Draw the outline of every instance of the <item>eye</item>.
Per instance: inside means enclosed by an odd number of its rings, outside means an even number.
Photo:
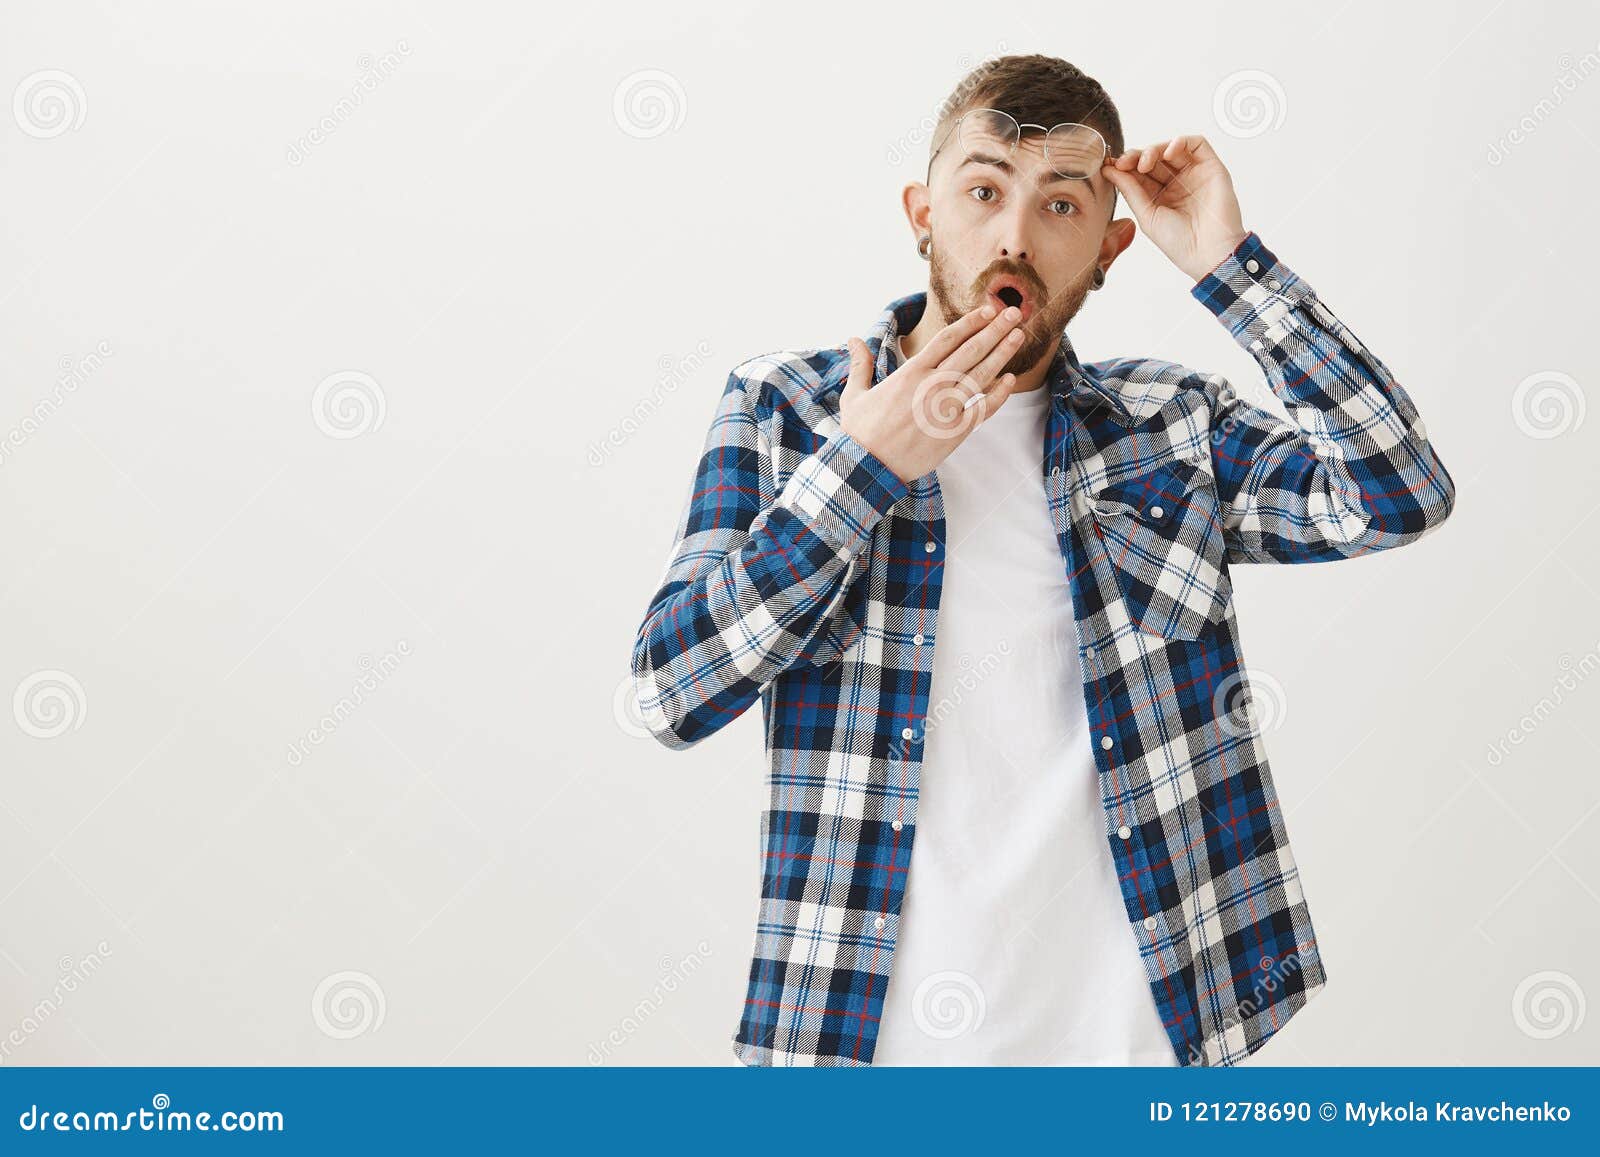
[[[988,193],[997,196],[997,192],[991,186],[983,185],[979,185],[969,189],[969,195],[973,195],[981,203],[988,203],[988,200],[982,197],[975,196],[980,193]]]
[[[1055,199],[1050,202],[1050,211],[1059,216],[1068,216],[1081,213],[1081,211],[1075,203],[1066,199]],[[1058,209],[1057,206],[1065,206],[1072,211],[1070,212]]]

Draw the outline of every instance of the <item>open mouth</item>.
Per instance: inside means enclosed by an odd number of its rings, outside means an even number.
[[[1006,275],[1002,275],[991,280],[986,287],[986,293],[990,300],[997,308],[1016,307],[1021,310],[1021,321],[1025,323],[1031,318],[1035,308],[1034,294],[1021,280]]]

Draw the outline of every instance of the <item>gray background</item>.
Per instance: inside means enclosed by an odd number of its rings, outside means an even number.
[[[1235,570],[1243,638],[1331,986],[1261,1057],[1269,1063],[1592,1063],[1600,1059],[1584,996],[1599,991],[1597,451],[1593,191],[1600,177],[1600,10],[1591,4],[1155,4],[1136,19],[1104,5],[806,5],[802,20],[726,6],[270,5],[8,5],[0,52],[3,237],[0,241],[0,526],[0,687],[13,708],[0,733],[0,1063],[730,1063],[757,898],[757,812],[764,799],[759,708],[688,753],[640,738],[625,684],[631,641],[661,572],[706,427],[730,367],[772,348],[839,344],[926,277],[898,205],[939,102],[967,70],[995,54],[1040,51],[1071,59],[1109,87],[1133,144],[1205,132],[1233,173],[1246,220],[1398,374],[1459,486],[1453,519],[1416,547],[1336,565]],[[1072,328],[1084,360],[1139,353],[1221,372],[1269,406],[1258,369],[1142,237]]]

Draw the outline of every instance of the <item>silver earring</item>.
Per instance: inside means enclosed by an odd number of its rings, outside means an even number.
[[[931,246],[931,234],[924,234],[919,237],[917,244],[917,248],[919,255],[925,260],[931,260],[930,256]]]
[[[1105,283],[1105,270],[1101,267],[1097,266],[1092,277],[1092,287],[1097,290],[1103,287]]]

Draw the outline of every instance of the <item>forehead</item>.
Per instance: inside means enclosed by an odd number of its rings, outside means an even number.
[[[998,174],[1006,180],[1042,187],[1053,184],[1058,187],[1083,189],[1086,184],[1094,198],[1099,198],[1111,187],[1098,170],[1087,181],[1059,176],[1047,164],[1044,155],[1044,135],[1035,130],[1025,130],[1014,151],[1007,155],[1003,148],[997,148],[980,161],[964,156],[959,148],[955,150],[950,173],[962,176],[981,173],[991,175]]]

